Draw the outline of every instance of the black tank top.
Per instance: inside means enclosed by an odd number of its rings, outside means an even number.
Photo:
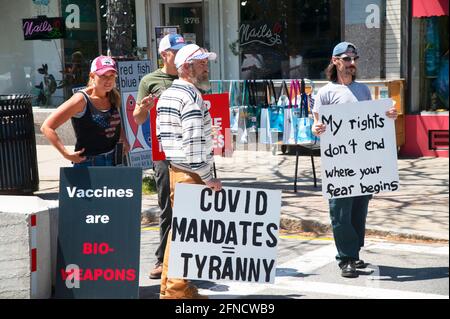
[[[108,111],[100,111],[93,105],[88,95],[84,91],[80,91],[84,96],[87,102],[84,115],[80,118],[71,117],[71,121],[75,132],[76,140],[75,152],[85,148],[83,156],[93,156],[112,151],[115,147],[119,140],[121,128],[120,115],[114,104]]]

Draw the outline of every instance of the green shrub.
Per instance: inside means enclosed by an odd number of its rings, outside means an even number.
[[[142,191],[144,195],[150,195],[155,194],[157,193],[156,188],[156,186],[154,178],[148,176],[143,178]]]

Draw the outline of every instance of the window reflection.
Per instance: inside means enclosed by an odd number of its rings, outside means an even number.
[[[245,79],[260,78],[297,78],[304,77],[320,79],[325,77],[323,71],[328,64],[330,56],[330,49],[336,43],[340,41],[340,27],[341,23],[340,6],[340,1],[320,0],[249,0],[241,2],[239,33],[239,44],[241,64],[241,78]],[[236,50],[236,45],[231,44],[232,49]]]

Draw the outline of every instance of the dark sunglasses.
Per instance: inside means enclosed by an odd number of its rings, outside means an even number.
[[[345,62],[350,62],[354,61],[357,62],[359,58],[359,56],[351,57],[347,56],[345,57],[337,57],[340,59],[344,61]]]

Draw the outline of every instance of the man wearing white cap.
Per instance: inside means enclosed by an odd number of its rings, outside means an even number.
[[[186,45],[182,36],[178,34],[167,34],[160,42],[158,50],[163,61],[163,67],[143,77],[140,82],[137,100],[137,106],[133,113],[135,121],[138,125],[143,124],[148,118],[150,109],[154,106],[154,99],[159,97],[162,93],[171,86],[174,80],[178,78],[177,69],[175,65],[175,56],[179,49]],[[149,272],[149,279],[160,279],[162,271],[162,264],[172,218],[172,210],[170,200],[169,166],[167,160],[162,161],[154,161],[155,181],[158,194],[158,204],[161,210],[159,218],[160,230],[160,244],[155,253],[157,260],[154,268]]]
[[[174,191],[176,183],[202,184],[216,191],[220,191],[222,186],[220,180],[214,179],[212,173],[213,158],[212,154],[211,119],[208,108],[204,105],[200,90],[209,90],[209,79],[208,60],[216,60],[216,55],[194,44],[190,44],[179,50],[175,58],[175,64],[178,71],[179,79],[174,81],[172,86],[162,94],[157,105],[157,132],[163,149],[170,164],[170,195],[172,206],[174,202]],[[199,295],[196,287],[186,280],[182,279],[167,278],[171,233],[166,246],[164,257],[160,299],[203,299],[207,297]]]

